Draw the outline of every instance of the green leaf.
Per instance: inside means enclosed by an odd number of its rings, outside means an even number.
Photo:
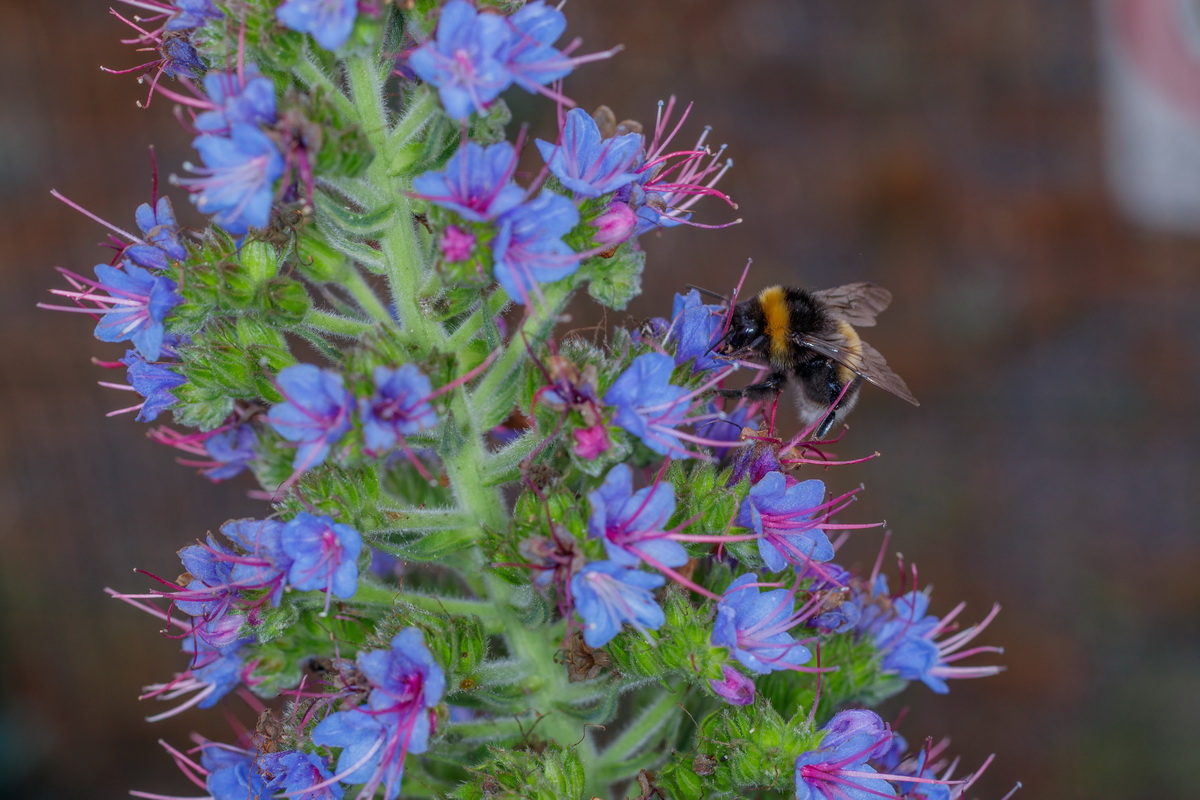
[[[641,292],[641,277],[646,258],[645,251],[635,249],[630,245],[623,245],[612,258],[605,259],[597,256],[589,259],[584,269],[579,271],[581,276],[589,279],[588,294],[604,306],[617,310],[624,310],[629,302]]]

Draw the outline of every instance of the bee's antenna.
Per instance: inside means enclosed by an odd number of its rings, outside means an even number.
[[[691,284],[685,284],[685,287],[699,292],[712,298],[721,300],[728,303],[730,299],[726,296],[699,286]]]
[[[705,351],[704,355],[706,356],[719,348],[727,342],[734,334],[734,330],[731,328],[718,339]]]

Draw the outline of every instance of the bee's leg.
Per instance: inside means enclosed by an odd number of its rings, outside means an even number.
[[[752,401],[765,400],[778,395],[787,383],[788,377],[786,372],[775,370],[767,375],[762,381],[754,383],[740,389],[718,389],[714,392],[720,396],[731,397],[744,397]]]

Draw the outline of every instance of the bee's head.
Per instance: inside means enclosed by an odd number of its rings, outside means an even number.
[[[726,333],[711,348],[722,354],[729,355],[749,351],[758,351],[766,339],[766,319],[761,306],[756,298],[739,303],[734,307]]]

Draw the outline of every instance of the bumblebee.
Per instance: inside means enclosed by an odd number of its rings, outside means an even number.
[[[915,405],[919,405],[902,379],[891,370],[880,353],[860,338],[854,326],[873,326],[877,315],[887,308],[893,298],[887,289],[868,283],[855,283],[814,292],[796,287],[770,286],[755,297],[738,303],[733,307],[727,331],[711,348],[725,356],[756,358],[765,361],[770,371],[762,380],[740,389],[718,389],[720,395],[762,400],[781,393],[790,378],[797,384],[796,403],[801,421],[807,426],[816,426],[815,438],[821,438],[855,406],[864,379]]]

